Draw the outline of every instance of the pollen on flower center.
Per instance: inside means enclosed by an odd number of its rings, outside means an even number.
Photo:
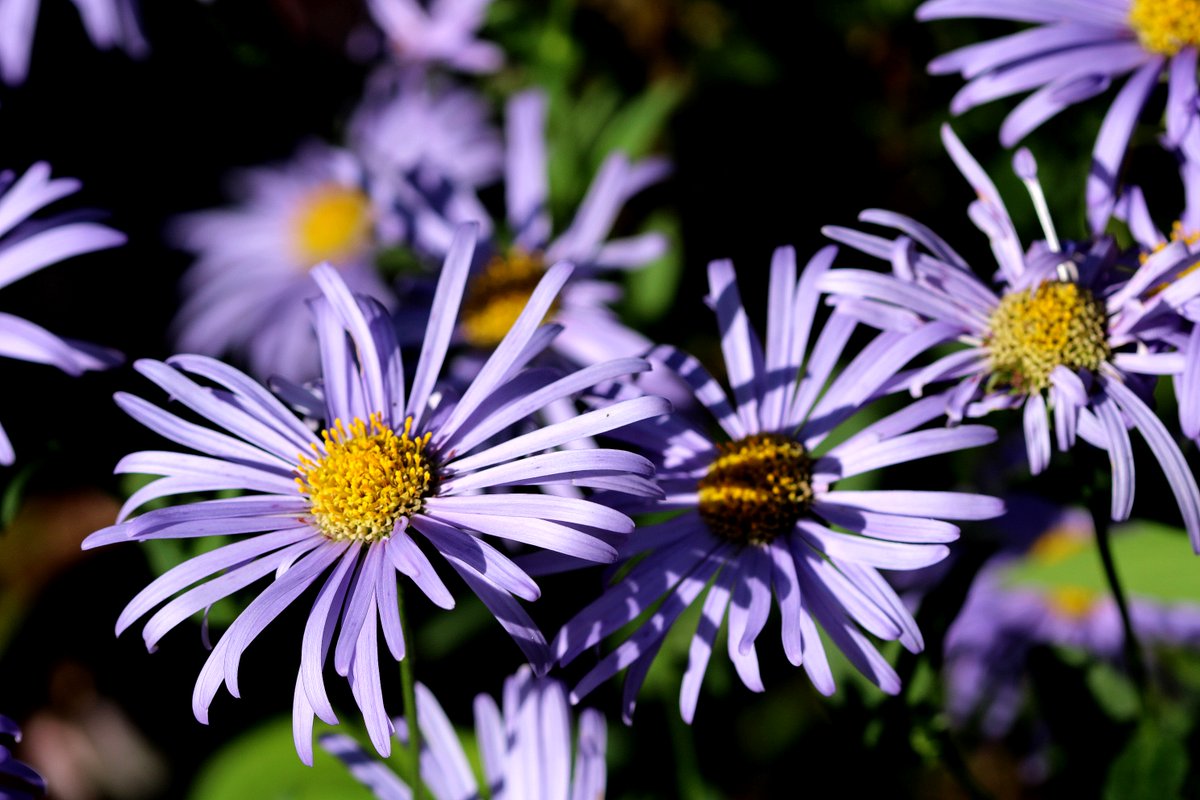
[[[436,466],[428,447],[431,433],[415,437],[411,436],[412,418],[407,418],[401,434],[381,422],[378,414],[372,414],[367,423],[357,417],[347,429],[339,419],[333,427],[322,432],[324,447],[313,444],[314,458],[300,455],[297,481],[300,493],[308,497],[312,517],[319,528],[329,539],[373,542],[389,536],[398,520],[421,511],[424,500],[436,490]]]
[[[1170,56],[1175,55],[1185,47],[1200,45],[1200,0],[1132,0],[1128,20],[1142,45],[1149,51]]]
[[[1103,304],[1087,289],[1071,282],[1045,281],[1036,288],[1011,293],[1003,297],[991,316],[986,344],[989,351],[993,385],[1006,386],[1014,391],[1029,394],[1049,388],[1051,372],[1060,365],[1072,370],[1097,370],[1111,355],[1106,329],[1107,320]]]
[[[365,247],[371,224],[370,203],[368,198],[360,189],[329,183],[313,189],[301,202],[294,219],[294,230],[297,246],[305,262],[317,262],[348,257]]]
[[[545,272],[545,264],[540,254],[527,252],[518,248],[512,248],[506,254],[493,256],[481,272],[473,277],[467,287],[460,314],[460,323],[465,337],[470,344],[479,347],[494,347],[503,339],[526,306],[532,293]],[[550,316],[556,311],[556,306],[550,310]]]
[[[712,532],[718,536],[739,544],[765,544],[789,530],[809,507],[813,496],[811,484],[812,470],[811,461],[801,443],[781,434],[754,434],[739,440],[718,444],[718,454],[699,483],[699,513]]]

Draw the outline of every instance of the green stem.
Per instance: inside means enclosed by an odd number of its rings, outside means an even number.
[[[413,800],[425,800],[425,788],[420,775],[420,759],[421,745],[416,703],[413,659],[414,639],[406,614],[402,586],[397,587],[397,604],[405,645],[405,656],[400,662],[403,700],[408,732],[409,770],[409,784],[413,792]]]
[[[1142,648],[1134,630],[1127,597],[1117,573],[1111,548],[1110,515],[1104,503],[1102,493],[1093,491],[1088,505],[1093,519],[1097,543],[1107,582],[1118,608],[1123,630],[1124,657],[1131,677],[1144,699],[1148,688],[1147,671]]]

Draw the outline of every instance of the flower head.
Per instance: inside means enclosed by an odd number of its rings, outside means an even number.
[[[123,234],[95,222],[81,221],[77,215],[35,220],[32,216],[59,199],[78,191],[79,183],[72,179],[50,179],[50,165],[38,162],[18,178],[10,171],[0,172],[0,288],[45,267],[72,257],[116,246],[126,242]],[[0,312],[0,355],[25,361],[52,365],[72,375],[113,366],[122,360],[117,352],[85,343],[61,338],[27,320]],[[15,455],[5,432],[0,427],[0,464],[12,464]]]
[[[246,359],[252,371],[261,378],[277,374],[292,380],[308,380],[317,374],[319,357],[305,302],[317,292],[307,274],[312,266],[325,261],[338,268],[353,291],[387,299],[389,292],[373,266],[377,228],[383,216],[367,192],[359,163],[348,152],[310,145],[289,165],[256,169],[239,174],[234,188],[240,204],[235,208],[195,212],[177,219],[172,235],[178,244],[198,257],[183,279],[185,299],[174,325],[176,345],[181,351],[211,355],[234,352]]]
[[[830,247],[816,256],[797,282],[794,250],[780,247],[771,266],[766,347],[753,332],[739,298],[732,263],[720,260],[709,265],[710,298],[716,310],[732,399],[694,358],[669,347],[659,347],[649,356],[685,380],[728,438],[722,441],[677,416],[632,427],[624,434],[651,452],[665,496],[648,510],[682,512],[673,519],[636,531],[620,552],[632,565],[627,574],[559,631],[554,653],[565,664],[643,614],[648,615],[633,634],[599,662],[573,690],[577,699],[626,666],[624,713],[628,720],[641,684],[666,635],[681,613],[706,593],[681,692],[682,717],[691,722],[717,632],[728,617],[728,654],[746,687],[762,692],[756,645],[774,603],[780,610],[783,652],[794,665],[803,665],[817,689],[828,695],[835,689],[820,630],[866,675],[887,692],[898,692],[900,680],[863,632],[901,643],[915,653],[924,645],[913,618],[878,570],[911,570],[937,563],[949,553],[946,543],[957,539],[958,527],[942,519],[982,519],[1000,514],[1003,506],[992,497],[948,492],[840,490],[837,482],[879,468],[992,442],[996,433],[984,426],[917,430],[943,413],[941,406],[922,399],[831,445],[829,436],[887,386],[897,368],[923,349],[922,334],[882,333],[831,380],[856,322],[835,312],[807,352],[819,295],[816,286],[834,258]]]
[[[166,572],[135,597],[118,619],[118,633],[174,595],[147,623],[143,637],[151,650],[168,630],[226,595],[274,573],[275,579],[243,610],[214,648],[196,684],[192,709],[202,722],[222,683],[238,696],[238,662],[257,634],[310,586],[320,586],[303,638],[294,710],[297,749],[310,761],[313,714],[334,723],[321,672],[332,647],[335,670],[348,678],[376,748],[386,754],[391,730],[379,688],[378,630],[397,661],[406,653],[397,604],[397,572],[407,577],[436,605],[449,609],[455,602],[419,542],[439,553],[496,616],[540,674],[551,660],[544,636],[514,599],[536,600],[540,591],[530,577],[485,540],[492,535],[592,561],[611,561],[633,525],[629,517],[589,500],[530,493],[528,487],[570,485],[656,495],[647,459],[616,449],[555,450],[560,446],[665,412],[670,406],[659,398],[643,397],[506,438],[497,437],[545,405],[648,367],[632,358],[562,375],[524,368],[557,332],[540,322],[572,269],[564,263],[549,269],[520,318],[460,397],[436,385],[455,324],[474,244],[474,230],[465,227],[450,249],[414,375],[408,385],[390,319],[379,303],[352,294],[336,269],[322,265],[312,272],[323,296],[312,304],[322,363],[320,397],[288,384],[288,400],[324,423],[319,437],[273,395],[247,376],[205,356],[177,356],[168,363],[139,361],[137,369],[220,430],[186,421],[137,397],[119,393],[117,403],[143,424],[202,455],[154,451],[127,455],[116,470],[165,476],[135,493],[123,507],[119,524],[91,535],[84,546],[167,537],[233,536],[237,539]],[[211,490],[240,490],[251,494],[157,509],[127,520],[130,512],[159,497]],[[216,383],[212,389],[191,380],[189,373]]]
[[[1174,281],[1198,260],[1179,241],[1150,256],[1130,275],[1111,239],[1060,244],[1047,219],[1047,239],[1025,251],[994,185],[947,126],[942,137],[953,159],[976,191],[969,215],[988,236],[999,265],[999,290],[988,287],[953,249],[927,227],[900,215],[872,209],[859,217],[900,231],[894,241],[845,228],[826,228],[827,235],[871,255],[892,261],[892,275],[852,269],[835,269],[822,278],[821,287],[835,296],[840,307],[875,326],[896,330],[927,330],[933,344],[956,342],[966,345],[910,376],[910,389],[918,395],[930,384],[957,380],[957,386],[941,395],[951,421],[1004,409],[1022,409],[1026,449],[1032,473],[1040,473],[1050,462],[1053,432],[1059,451],[1072,449],[1078,436],[1108,452],[1113,474],[1112,519],[1125,520],[1131,514],[1135,482],[1129,427],[1137,428],[1164,470],[1196,550],[1200,553],[1200,490],[1178,447],[1146,401],[1156,375],[1183,373],[1187,357],[1176,346],[1184,322],[1178,312],[1200,292],[1200,278]],[[1017,166],[1040,208],[1045,208],[1032,157],[1022,150]]]
[[[1168,139],[1177,139],[1195,115],[1197,48],[1200,43],[1200,3],[1195,0],[1100,0],[1093,2],[1047,4],[1038,0],[1000,0],[984,5],[972,0],[929,0],[917,9],[917,19],[928,20],[967,17],[985,17],[1031,23],[1036,27],[988,42],[970,45],[935,59],[928,67],[935,74],[959,72],[968,82],[952,101],[951,110],[955,115],[988,101],[1031,90],[1036,90],[1008,115],[999,133],[1003,144],[1010,147],[1064,108],[1104,92],[1114,80],[1132,72],[1108,110],[1095,144],[1087,192],[1089,222],[1097,233],[1106,225],[1115,203],[1117,176],[1137,118],[1160,77],[1166,72],[1170,86],[1167,114]]]
[[[86,31],[95,46],[103,51],[118,46],[136,59],[148,53],[148,46],[140,30],[135,0],[74,0]],[[23,83],[28,73],[32,47],[34,39],[40,0],[12,0],[4,5],[3,24],[0,28],[0,80],[12,87]]]
[[[0,744],[0,796],[8,800],[34,800],[45,796],[46,786],[42,777],[30,767],[15,758],[6,744]],[[0,742],[19,742],[21,737],[20,729],[12,720],[0,714]]]
[[[526,666],[505,681],[501,707],[486,693],[475,696],[475,731],[485,776],[493,800],[513,800],[530,797],[559,800],[603,798],[606,785],[606,725],[603,715],[590,708],[580,714],[575,758],[572,766],[570,710],[562,683],[538,677]],[[433,695],[423,684],[416,684],[417,717],[422,737],[421,778],[435,800],[454,800],[480,796],[476,778],[451,723]],[[346,763],[353,775],[381,800],[409,797],[409,788],[385,765],[364,752],[355,740],[339,733],[320,736],[320,745]],[[407,728],[397,720],[397,735],[407,742]]]

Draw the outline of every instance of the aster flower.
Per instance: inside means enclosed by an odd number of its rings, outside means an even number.
[[[0,288],[45,267],[75,256],[110,248],[125,243],[125,235],[102,225],[81,219],[78,214],[66,214],[51,218],[33,219],[34,215],[56,201],[77,191],[80,185],[75,179],[50,179],[50,165],[38,162],[19,177],[10,171],[0,171]],[[120,355],[113,351],[85,343],[61,338],[41,327],[14,315],[0,313],[0,356],[55,366],[71,375],[110,367],[120,362]],[[10,442],[0,426],[0,464],[11,465],[15,456]]]
[[[1152,255],[1174,243],[1183,247],[1191,254],[1200,254],[1200,160],[1200,148],[1184,147],[1178,151],[1181,157],[1180,174],[1186,203],[1166,234],[1158,229],[1140,187],[1131,186],[1123,193],[1114,214],[1126,223],[1139,248],[1138,259],[1143,263]],[[1200,299],[1194,296],[1181,302],[1178,312],[1192,324],[1165,333],[1171,345],[1185,354],[1185,368],[1174,377],[1181,427],[1184,435],[1194,440],[1200,440],[1200,324]],[[1196,270],[1195,263],[1177,272],[1174,280],[1181,282]],[[1200,125],[1195,132],[1200,137]]]
[[[902,215],[876,210],[863,212],[860,219],[900,231],[894,240],[843,228],[825,228],[826,235],[871,255],[892,261],[892,275],[853,269],[832,270],[819,285],[867,322],[884,328],[929,330],[936,344],[958,342],[965,345],[912,376],[911,390],[919,394],[927,384],[953,380],[959,383],[941,396],[951,421],[1004,409],[1021,409],[1030,471],[1037,475],[1050,463],[1052,426],[1059,451],[1071,449],[1078,435],[1108,453],[1112,469],[1112,520],[1126,520],[1131,513],[1135,487],[1133,455],[1128,428],[1137,428],[1160,464],[1177,501],[1194,548],[1200,553],[1200,492],[1177,444],[1146,401],[1157,375],[1182,373],[1186,356],[1167,345],[1183,323],[1177,311],[1200,291],[1200,276],[1162,287],[1198,261],[1181,242],[1154,253],[1130,275],[1119,261],[1114,243],[1105,237],[1082,245],[1059,243],[1046,214],[1042,214],[1048,239],[1024,252],[1005,207],[994,185],[948,127],[943,127],[943,143],[978,196],[968,213],[989,238],[999,266],[999,290],[990,289],[955,251],[927,227]],[[1031,154],[1022,150],[1015,160],[1041,211],[1046,206]]]
[[[710,299],[716,311],[732,400],[696,359],[670,347],[659,347],[649,356],[687,382],[730,440],[721,442],[678,416],[624,432],[651,452],[666,497],[648,510],[683,512],[667,521],[638,530],[620,552],[624,559],[642,556],[617,583],[565,625],[553,643],[555,657],[565,664],[645,613],[649,616],[579,682],[571,696],[575,701],[625,667],[624,716],[630,717],[639,688],[666,635],[681,613],[707,591],[681,689],[681,713],[690,723],[718,629],[728,615],[728,654],[745,686],[762,692],[756,645],[774,602],[780,612],[783,651],[794,665],[803,665],[818,691],[830,695],[835,688],[819,627],[859,670],[888,693],[898,692],[900,680],[863,631],[918,652],[924,644],[913,618],[878,570],[912,570],[943,560],[959,529],[944,519],[986,519],[1002,512],[1000,501],[981,495],[931,491],[845,491],[836,482],[880,468],[995,441],[995,432],[985,426],[916,430],[943,413],[939,405],[924,399],[880,419],[831,447],[827,437],[886,385],[896,369],[924,348],[925,334],[881,333],[830,381],[856,322],[835,312],[808,349],[818,297],[816,285],[833,260],[833,247],[815,256],[797,283],[794,250],[780,247],[771,264],[766,348],[752,330],[739,298],[732,263],[718,260],[709,265]]]
[[[1132,72],[1108,110],[1096,141],[1087,191],[1089,221],[1094,231],[1102,230],[1112,211],[1117,177],[1135,123],[1150,93],[1164,73],[1169,77],[1168,133],[1174,139],[1183,133],[1195,111],[1185,101],[1196,93],[1197,47],[1200,42],[1200,3],[1196,0],[1051,0],[997,0],[985,3],[974,0],[930,0],[917,9],[917,19],[926,20],[966,17],[981,17],[1033,23],[1035,27],[988,42],[971,45],[935,59],[928,67],[935,74],[959,72],[969,83],[953,98],[951,112],[958,114],[986,102],[1030,90],[1036,90],[1008,115],[999,134],[1004,146],[1011,146],[1063,109],[1106,91],[1114,80]]]
[[[540,91],[529,91],[513,97],[507,106],[505,181],[508,231],[512,241],[507,247],[499,246],[495,236],[468,284],[460,328],[463,339],[475,348],[488,349],[503,336],[548,265],[567,259],[578,269],[552,311],[552,318],[565,329],[552,346],[555,353],[576,364],[592,364],[611,358],[643,354],[652,342],[623,325],[608,306],[621,297],[618,285],[601,277],[608,271],[638,269],[664,253],[667,243],[661,234],[649,233],[605,241],[624,203],[650,184],[662,179],[669,169],[665,161],[651,158],[633,164],[619,152],[606,158],[568,228],[554,237],[548,210],[548,170],[544,137],[546,98]]]
[[[536,798],[544,800],[597,800],[604,796],[606,785],[606,724],[602,713],[588,708],[580,714],[575,758],[572,766],[571,718],[565,690],[559,681],[537,677],[525,666],[505,681],[501,707],[486,693],[475,696],[475,731],[485,778],[493,800]],[[450,721],[427,687],[416,684],[417,715],[422,737],[421,778],[435,800],[461,800],[483,796],[466,755]],[[345,762],[354,776],[382,800],[409,800],[411,791],[387,766],[365,753],[355,740],[340,734],[325,734],[320,739],[321,746]],[[398,722],[395,727],[402,739],[408,730]]]
[[[96,47],[104,51],[118,46],[134,58],[143,57],[149,49],[140,29],[134,0],[73,0],[89,37]],[[11,86],[22,84],[27,76],[39,9],[40,0],[7,0],[0,4],[0,80]]]
[[[1026,698],[1026,664],[1032,649],[1041,645],[1074,648],[1113,663],[1122,657],[1123,631],[1119,609],[1110,594],[1098,592],[1090,586],[1061,584],[1053,586],[1014,585],[1007,573],[1015,566],[1029,562],[1041,565],[1053,564],[1082,551],[1095,540],[1090,514],[1081,508],[1047,509],[1029,509],[1018,518],[1006,518],[998,523],[1019,538],[982,567],[960,612],[946,633],[945,650],[947,709],[953,722],[961,728],[976,718],[984,735],[997,739],[1009,731]],[[1187,603],[1169,603],[1135,594],[1129,597],[1130,614],[1142,642],[1193,646],[1200,642],[1200,606]],[[1096,583],[1104,581],[1097,560]]]
[[[483,538],[493,536],[600,562],[614,560],[618,544],[634,527],[628,517],[588,500],[524,493],[520,487],[567,484],[654,495],[651,464],[640,456],[614,449],[552,451],[560,445],[664,412],[670,407],[660,398],[642,398],[497,441],[494,437],[551,402],[648,366],[633,358],[563,375],[523,368],[557,332],[541,323],[572,268],[562,263],[549,270],[515,325],[460,397],[435,389],[460,304],[474,243],[474,230],[466,228],[458,235],[445,264],[416,371],[408,388],[392,325],[380,304],[352,295],[337,271],[323,264],[312,272],[324,298],[313,303],[323,368],[322,401],[292,385],[288,398],[326,426],[319,438],[275,397],[243,374],[205,356],[177,356],[168,363],[140,360],[135,367],[180,402],[223,430],[190,423],[137,397],[119,393],[117,403],[141,423],[203,455],[153,451],[127,455],[116,471],[163,475],[129,498],[116,525],[90,535],[84,547],[131,540],[228,535],[238,540],[188,561],[160,576],[129,603],[117,623],[118,633],[168,599],[146,624],[142,635],[151,650],[166,632],[212,603],[275,572],[275,578],[240,614],[214,648],[196,683],[192,709],[202,723],[222,682],[238,696],[238,663],[255,636],[310,586],[320,587],[303,636],[293,712],[297,750],[310,764],[313,715],[335,723],[321,674],[332,647],[335,670],[348,678],[376,749],[387,754],[391,730],[379,688],[378,629],[394,659],[404,658],[405,643],[397,608],[397,572],[407,576],[436,606],[451,608],[454,600],[418,542],[422,540],[446,560],[498,619],[539,673],[551,662],[543,636],[514,598],[537,600],[538,585]],[[253,494],[157,509],[128,520],[130,512],[159,497],[214,490],[242,490]],[[218,389],[196,384],[186,373],[213,381]]]
[[[6,744],[0,744],[0,798],[7,800],[34,800],[45,796],[46,786],[41,776],[31,768],[15,758]],[[21,732],[17,724],[7,717],[0,715],[0,741],[20,742]]]
[[[497,71],[504,63],[503,51],[496,45],[476,39],[477,30],[482,26],[490,0],[368,0],[368,9],[385,36],[392,56],[399,64],[425,66],[440,64],[466,72],[487,73]]]
[[[254,374],[263,378],[277,374],[293,380],[308,380],[317,374],[319,357],[305,301],[318,293],[307,273],[316,263],[327,262],[338,268],[353,291],[387,300],[389,291],[375,270],[376,230],[384,216],[368,194],[361,165],[349,152],[310,144],[289,164],[243,171],[235,176],[232,188],[239,205],[233,208],[195,212],[177,219],[170,234],[178,246],[195,254],[196,261],[183,278],[184,301],[173,327],[176,347],[180,351],[214,356],[232,352],[244,358]]]

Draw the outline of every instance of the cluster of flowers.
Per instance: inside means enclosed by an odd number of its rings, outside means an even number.
[[[688,606],[703,602],[680,692],[681,715],[691,722],[718,631],[726,626],[729,658],[747,688],[763,692],[756,645],[775,607],[784,655],[825,695],[836,691],[827,642],[884,691],[898,693],[901,681],[874,642],[896,640],[915,653],[924,645],[912,612],[881,572],[923,569],[947,558],[962,521],[999,517],[1004,505],[988,495],[920,489],[847,490],[838,483],[864,473],[994,442],[993,428],[963,421],[1021,409],[1029,469],[1034,475],[1081,440],[1107,453],[1112,473],[1111,519],[1130,517],[1135,485],[1131,428],[1149,444],[1174,494],[1193,548],[1200,552],[1200,491],[1175,439],[1150,402],[1158,376],[1173,376],[1184,434],[1200,438],[1199,211],[1191,201],[1168,236],[1156,229],[1141,191],[1118,181],[1125,147],[1145,99],[1164,68],[1170,73],[1165,144],[1177,157],[1188,189],[1199,164],[1195,32],[1159,3],[932,0],[918,12],[926,18],[982,13],[1044,24],[1001,41],[972,46],[934,62],[971,78],[953,110],[1043,84],[1007,121],[1001,137],[1010,144],[1065,106],[1104,90],[1113,74],[1135,70],[1103,124],[1089,190],[1090,238],[1060,242],[1050,222],[1032,154],[1019,150],[1013,163],[1043,220],[1043,238],[1024,245],[993,182],[947,126],[943,143],[976,195],[968,216],[990,241],[996,268],[975,269],[926,225],[892,212],[869,209],[860,218],[893,234],[827,227],[829,238],[890,265],[889,271],[834,266],[836,248],[820,250],[801,271],[792,248],[778,248],[770,265],[765,338],[753,330],[730,261],[708,264],[709,302],[716,316],[728,392],[696,358],[625,327],[610,307],[620,292],[609,271],[644,267],[667,247],[656,233],[608,239],[624,202],[666,174],[665,162],[609,155],[569,226],[555,237],[548,212],[543,96],[527,91],[508,100],[503,140],[489,125],[486,101],[435,67],[481,72],[499,67],[500,51],[474,37],[487,3],[377,0],[369,4],[394,56],[374,73],[343,147],[309,146],[289,165],[242,174],[237,207],[186,215],[171,233],[196,255],[176,329],[179,356],[134,367],[206,425],[124,392],[115,399],[134,419],[193,453],[146,451],[124,457],[116,471],[161,476],[129,497],[116,524],[89,536],[84,547],[161,538],[224,536],[233,540],[168,570],[134,597],[117,622],[118,633],[150,613],[142,635],[151,650],[170,629],[233,593],[270,578],[214,646],[194,688],[193,710],[202,722],[222,684],[236,697],[241,656],[273,619],[315,587],[300,649],[293,714],[296,751],[311,764],[314,717],[337,724],[324,682],[327,659],[348,681],[375,749],[386,756],[395,730],[380,685],[380,644],[399,662],[411,645],[401,601],[410,584],[445,610],[456,602],[428,554],[444,559],[511,635],[529,663],[505,686],[503,715],[485,695],[475,705],[487,779],[510,796],[591,797],[603,791],[604,718],[584,713],[572,781],[568,705],[624,670],[623,716],[630,721],[641,684],[672,626]],[[0,187],[0,284],[66,258],[121,243],[121,235],[97,223],[29,218],[76,188],[39,165]],[[614,582],[549,640],[517,600],[539,600],[535,575],[601,563],[625,565]],[[439,798],[476,791],[460,746],[433,696],[421,687],[414,710],[425,741],[420,777]],[[109,364],[114,354],[60,339],[20,319],[0,317],[0,352],[76,372]],[[407,797],[407,788],[342,735],[324,739],[380,797]],[[399,247],[441,267],[398,290],[380,276],[379,259]],[[633,627],[570,691],[542,677]],[[489,218],[475,191],[503,175],[505,223]],[[232,496],[136,511],[159,499],[216,490]],[[1123,250],[1105,231],[1113,217],[1128,224],[1139,245]],[[214,358],[227,353],[245,361],[251,376]],[[887,411],[864,425],[865,412],[879,402]]]

